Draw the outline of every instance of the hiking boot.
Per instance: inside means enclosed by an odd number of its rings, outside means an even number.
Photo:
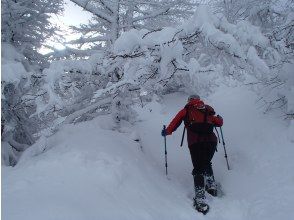
[[[215,197],[217,196],[217,185],[215,181],[213,176],[206,176],[205,189],[209,194]]]
[[[208,213],[207,212],[209,211],[209,205],[204,202],[197,202],[197,201],[194,197],[194,203],[193,205],[195,209],[199,212],[203,213],[204,215]]]
[[[199,204],[205,203],[205,192],[203,188],[201,187],[196,186],[195,189],[194,205],[195,206]]]
[[[193,199],[194,201],[193,205],[194,207],[197,211],[202,213],[205,214],[209,211],[209,207],[207,203],[206,205],[205,198],[205,193],[204,188],[200,187],[195,187],[195,198]]]

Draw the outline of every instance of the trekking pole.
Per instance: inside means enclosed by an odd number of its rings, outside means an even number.
[[[222,130],[222,127],[220,127],[221,135],[224,149],[226,161],[228,170],[230,170],[229,163],[228,162],[227,151],[226,153],[225,143]]]
[[[184,137],[186,128],[185,130],[185,125],[184,127],[182,136],[180,148],[181,147],[183,146]]]
[[[166,142],[166,136],[164,136],[164,140],[165,150],[165,161],[166,175],[168,175],[167,166],[168,168],[167,159],[167,155]],[[164,131],[166,128],[165,124],[163,127]]]
[[[215,130],[217,134],[218,143],[221,143],[220,142],[220,140],[219,133],[216,127],[214,127]],[[218,152],[217,146],[218,148],[217,144],[215,148],[215,151]]]
[[[218,142],[219,144],[220,142],[220,138],[219,133],[216,127],[214,127],[217,134]]]

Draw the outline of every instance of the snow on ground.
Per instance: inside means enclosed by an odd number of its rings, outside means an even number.
[[[76,219],[181,219],[241,220],[254,219],[262,220],[293,219],[292,208],[294,201],[294,165],[292,158],[294,154],[293,142],[293,134],[290,134],[282,120],[271,115],[263,115],[257,107],[256,96],[245,88],[227,88],[223,86],[219,88],[215,94],[205,100],[214,107],[218,114],[223,115],[225,122],[223,129],[230,163],[232,170],[227,171],[222,146],[219,144],[213,163],[216,179],[221,182],[225,195],[222,199],[207,197],[212,209],[205,217],[192,209],[193,183],[191,172],[192,166],[186,142],[181,149],[180,144],[183,126],[181,126],[172,136],[168,136],[167,143],[169,180],[165,177],[164,156],[164,143],[160,133],[163,124],[168,124],[175,114],[184,106],[187,96],[180,93],[165,96],[162,104],[155,100],[143,108],[137,107],[138,121],[134,127],[126,124],[117,133],[115,126],[108,117],[101,117],[89,122],[80,123],[76,125],[68,125],[48,139],[44,138],[27,150],[16,167],[2,167],[2,220],[29,219],[55,220]],[[133,141],[134,137],[140,139],[140,143]]]
[[[92,121],[68,126],[47,140],[42,140],[27,151],[17,166],[13,168],[9,167],[2,168],[2,219],[9,220],[23,219],[62,220],[69,219],[73,220],[96,219],[169,219],[191,219],[195,214],[187,198],[166,179],[164,175],[152,167],[142,151],[139,144],[135,142],[124,133],[119,133],[111,130],[114,126],[108,118],[99,118]]]

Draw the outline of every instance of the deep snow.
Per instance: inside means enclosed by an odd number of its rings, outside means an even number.
[[[169,178],[165,178],[163,138],[159,135],[163,124],[167,124],[186,102],[186,95],[177,93],[165,96],[161,103],[154,100],[143,108],[138,105],[135,109],[138,113],[137,121],[134,126],[124,122],[120,129],[107,117],[100,117],[88,122],[65,126],[56,134],[48,138],[43,138],[25,152],[16,167],[2,167],[2,220],[29,219],[55,220],[128,219],[195,219],[236,220],[255,219],[260,220],[293,219],[294,189],[294,165],[293,161],[294,147],[293,122],[289,129],[281,119],[269,114],[265,115],[257,108],[256,95],[243,87],[228,88],[223,86],[205,100],[214,107],[217,113],[223,116],[225,123],[223,128],[231,170],[227,171],[223,150],[220,144],[213,160],[213,165],[216,178],[221,184],[226,196],[222,198],[207,197],[212,210],[206,216],[196,213],[192,206],[193,189],[192,166],[186,143],[180,147],[183,125],[171,136],[167,136]],[[140,139],[139,143],[133,139]]]

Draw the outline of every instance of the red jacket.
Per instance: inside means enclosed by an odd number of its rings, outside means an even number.
[[[167,135],[170,135],[179,127],[183,120],[185,120],[186,116],[187,110],[186,108],[192,105],[197,107],[206,108],[208,113],[207,120],[208,123],[212,123],[214,126],[219,127],[223,125],[223,119],[220,117],[215,116],[215,112],[213,108],[209,105],[205,105],[203,101],[199,99],[192,99],[182,110],[178,112],[178,113],[166,129]],[[217,142],[217,138],[215,134],[213,133],[205,135],[199,135],[193,132],[186,126],[187,131],[187,135],[188,145],[189,147],[193,144],[201,142]]]

